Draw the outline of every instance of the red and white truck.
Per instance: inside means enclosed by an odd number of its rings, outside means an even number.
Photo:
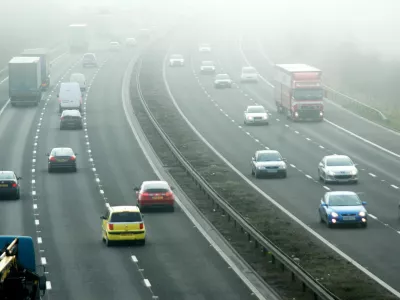
[[[324,90],[322,86],[322,71],[309,65],[301,64],[276,64],[274,72],[274,97],[278,112],[283,114],[293,121],[307,120],[322,121],[324,116],[324,105],[323,101],[324,95]]]

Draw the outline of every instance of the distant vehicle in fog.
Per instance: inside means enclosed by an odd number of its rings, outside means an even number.
[[[215,65],[213,61],[202,61],[201,64],[200,69],[200,73],[203,74],[214,74],[216,70]]]
[[[140,29],[137,38],[143,40],[147,40],[151,38],[151,29],[147,28],[144,28]]]
[[[89,45],[88,35],[87,28],[87,24],[73,24],[69,25],[69,45],[70,51],[71,53],[78,52],[84,52],[88,51]]]
[[[264,124],[268,125],[269,124],[269,120],[267,112],[263,106],[258,105],[256,106],[248,106],[246,110],[244,112],[244,123],[245,125],[254,124]]]
[[[71,73],[70,80],[68,81],[73,82],[77,82],[79,84],[81,91],[85,91],[86,89],[86,79],[84,74],[80,73],[73,73],[72,75]]]
[[[184,66],[185,62],[184,57],[182,55],[178,54],[174,54],[172,55],[171,55],[169,60],[169,64],[171,67],[178,66]]]
[[[132,46],[130,47],[135,46],[137,45],[137,42],[135,38],[127,38],[125,42],[126,46]]]
[[[218,89],[219,88],[232,88],[232,85],[233,83],[228,74],[217,74],[214,81],[214,87]]]
[[[8,79],[9,87],[9,97],[11,105],[14,106],[18,104],[28,104],[37,106],[41,100],[42,94],[42,80],[41,61],[40,57],[13,57],[8,64],[9,80]]]
[[[66,109],[68,110],[63,110],[62,114],[60,118],[60,130],[61,130],[69,128],[79,129],[83,129],[83,125],[81,113],[77,110],[76,109],[72,110]]]
[[[203,43],[204,44],[200,44],[198,49],[200,53],[201,52],[211,52],[211,46],[209,44]]]
[[[93,53],[85,53],[83,56],[82,61],[82,65],[84,68],[88,66],[97,67],[98,65],[96,57],[97,56]]]
[[[115,42],[110,42],[110,50],[113,51],[119,51],[121,48],[121,46],[119,42],[117,42],[113,41]]]
[[[258,82],[259,80],[259,78],[258,73],[254,67],[243,67],[242,69],[241,78],[241,82]]]

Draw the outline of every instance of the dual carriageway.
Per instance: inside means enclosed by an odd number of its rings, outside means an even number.
[[[116,55],[106,51],[107,45],[98,45],[96,53],[102,63],[99,69],[82,69],[77,55],[64,54],[53,64],[52,85],[38,108],[14,108],[7,106],[0,114],[0,139],[2,143],[1,169],[11,169],[23,177],[21,201],[2,201],[0,213],[1,234],[22,234],[35,237],[38,241],[40,262],[47,264],[50,293],[60,299],[74,299],[78,294],[81,299],[106,299],[134,297],[138,299],[151,299],[152,295],[164,299],[251,299],[251,293],[191,224],[181,210],[173,214],[146,214],[145,219],[150,242],[143,248],[135,247],[106,248],[102,245],[99,216],[103,213],[105,201],[115,205],[134,203],[133,187],[145,180],[157,179],[140,148],[127,123],[121,99],[121,87],[126,66],[133,56],[139,53],[140,49],[132,51],[124,50]],[[188,63],[184,68],[166,69],[166,81],[177,103],[185,115],[203,136],[230,162],[256,185],[294,214],[307,225],[396,289],[400,289],[397,277],[400,266],[396,255],[400,245],[398,213],[398,157],[346,132],[338,127],[342,127],[392,152],[399,153],[396,134],[359,119],[336,107],[328,105],[326,111],[327,121],[322,123],[290,123],[275,112],[270,86],[264,82],[243,85],[239,83],[240,69],[248,61],[268,79],[268,71],[262,67],[267,64],[262,54],[245,48],[252,41],[243,40],[243,47],[239,47],[237,39],[225,36],[213,44],[211,54],[197,53],[197,43],[188,43],[184,35],[177,35],[171,42],[170,53],[183,53]],[[358,192],[372,215],[368,229],[330,230],[319,224],[317,210],[320,199],[325,191],[345,189]],[[89,88],[84,98],[85,108],[85,131],[59,131],[59,121],[56,82],[68,81],[71,72],[80,72],[86,76]],[[359,164],[360,176],[359,185],[325,186],[317,179],[317,166],[322,156],[335,153],[348,155]],[[279,150],[288,161],[288,178],[275,180],[256,180],[250,176],[250,159],[255,151],[267,148]],[[45,153],[57,146],[71,147],[78,155],[78,172],[74,174],[48,174]],[[198,74],[201,60],[212,60],[218,63],[217,72],[227,72],[237,84],[233,89],[214,90],[212,77]],[[243,127],[243,110],[256,102],[270,110],[271,124],[267,127]],[[7,83],[0,84],[1,106],[8,100]],[[143,279],[147,279],[151,286],[143,285]]]

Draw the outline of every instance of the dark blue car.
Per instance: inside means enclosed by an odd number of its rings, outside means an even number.
[[[20,189],[19,180],[23,178],[17,176],[13,171],[0,171],[0,198],[13,199],[20,199]]]
[[[359,197],[356,193],[349,191],[330,191],[332,192],[327,192],[321,200],[319,211],[320,221],[326,223],[329,228],[336,224],[360,224],[363,228],[367,227],[368,221],[368,214],[366,208],[365,209],[366,202],[361,201]]]

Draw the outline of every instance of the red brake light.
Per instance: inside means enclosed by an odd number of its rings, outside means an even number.
[[[14,182],[12,185],[13,188],[16,188],[17,186],[16,182],[15,184]]]
[[[149,196],[149,193],[145,192],[140,194],[142,195],[140,196],[147,197]]]
[[[61,117],[61,120],[65,119],[63,118],[65,117]]]
[[[50,159],[50,161],[56,161],[55,157],[53,156],[51,156]]]
[[[140,229],[143,229],[144,228],[144,224],[142,223],[140,223]]]
[[[109,222],[108,227],[109,230],[113,230],[114,228],[113,224],[110,224]]]
[[[75,156],[71,156],[70,159],[70,160],[75,161],[76,159],[76,157]]]
[[[164,196],[169,197],[173,197],[173,193],[170,191],[164,194],[166,195]]]

